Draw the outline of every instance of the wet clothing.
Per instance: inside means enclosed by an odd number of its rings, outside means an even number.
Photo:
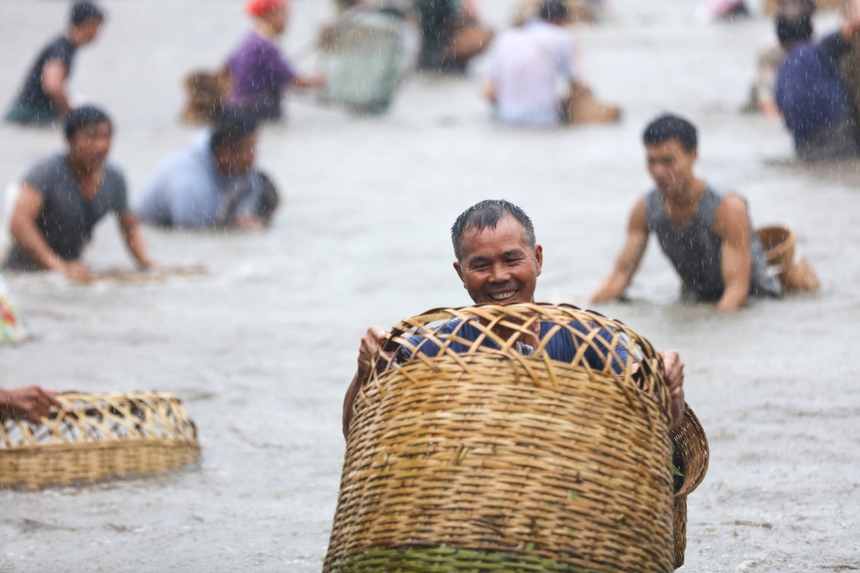
[[[76,49],[66,36],[60,36],[52,42],[41,52],[26,78],[25,83],[18,97],[7,112],[6,119],[11,122],[22,123],[46,123],[57,119],[59,115],[49,95],[44,91],[42,83],[42,75],[46,63],[52,60],[58,61],[65,67],[67,77],[70,72]]]
[[[520,27],[509,30],[500,35],[491,48],[490,79],[496,87],[496,114],[499,121],[509,124],[537,126],[548,126],[561,124],[562,119],[559,94],[557,88],[560,79],[568,86],[576,77],[573,59],[573,39],[565,28],[557,26],[540,19],[535,19]]]
[[[621,373],[626,366],[628,355],[627,349],[621,343],[616,347],[614,355],[610,353],[609,344],[614,336],[605,328],[600,328],[594,340],[597,350],[591,345],[583,354],[586,364],[595,370],[603,370],[607,359],[612,359],[612,368],[617,373]],[[574,340],[574,336],[566,329],[561,329],[552,336],[545,348],[550,359],[568,363],[573,363],[581,339]],[[416,334],[408,340],[410,345],[429,357],[436,357],[440,351],[439,346],[432,341]],[[468,321],[460,327],[455,336],[471,342],[476,341],[483,332]],[[569,324],[572,328],[583,335],[583,341],[595,328],[576,321]],[[451,334],[461,323],[461,319],[455,319],[439,328],[439,334]],[[450,349],[456,353],[465,353],[469,348],[460,342],[451,342]],[[551,323],[541,323],[540,338],[543,339],[555,325]],[[486,338],[482,344],[489,347],[497,346],[490,340]],[[408,350],[402,349],[406,356],[410,354]]]
[[[210,133],[207,129],[190,147],[173,152],[159,165],[142,192],[142,196],[135,210],[139,218],[144,222],[167,227],[213,227],[230,226],[237,215],[259,216],[260,200],[262,187],[259,175],[255,170],[248,175],[227,177],[217,172],[214,155],[210,148]]]
[[[721,265],[722,241],[713,230],[717,211],[724,197],[708,186],[703,193],[692,221],[685,228],[678,228],[670,220],[663,207],[663,199],[658,190],[651,191],[645,198],[645,210],[649,230],[656,235],[663,250],[683,280],[685,291],[701,301],[715,301],[722,297],[725,289]],[[769,276],[764,249],[751,226],[750,230],[752,263],[749,296],[780,296],[781,289],[777,276]]]
[[[94,227],[102,217],[111,212],[118,215],[129,212],[125,176],[115,167],[107,163],[103,169],[103,177],[95,196],[89,200],[85,199],[79,185],[71,172],[66,154],[56,154],[48,157],[36,164],[24,177],[23,182],[37,190],[42,197],[43,207],[35,222],[37,228],[53,251],[65,261],[79,260],[85,245],[90,241]],[[40,265],[15,245],[5,264],[9,268],[28,270],[41,269]]]
[[[837,63],[852,47],[838,31],[825,37],[820,42],[803,44],[790,49],[777,73],[775,92],[775,100],[783,115],[786,126],[793,135],[798,154],[802,159],[815,160],[856,156],[858,152],[856,126],[850,106],[847,90],[837,68]]]
[[[444,58],[456,29],[462,24],[462,19],[459,0],[415,0],[415,7],[419,16],[422,45],[418,60],[418,68],[423,69],[438,69],[444,67],[447,63]]]
[[[296,76],[291,65],[285,60],[277,46],[271,41],[265,38],[258,31],[252,31],[229,58],[228,67],[232,82],[232,90],[228,99],[228,106],[238,109],[258,120],[274,120],[282,117],[281,101],[284,91]]]

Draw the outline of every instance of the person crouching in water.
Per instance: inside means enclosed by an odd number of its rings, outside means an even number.
[[[774,96],[786,126],[793,136],[796,152],[800,159],[812,162],[856,157],[860,152],[860,133],[850,104],[848,91],[837,67],[838,62],[851,51],[851,44],[860,34],[860,14],[842,26],[841,30],[824,37],[818,42],[812,41],[813,29],[811,15],[806,11],[783,11],[776,20],[777,36],[786,53],[785,59],[778,69]]]
[[[231,86],[227,103],[228,107],[240,111],[247,116],[260,121],[280,120],[283,116],[281,102],[286,89],[318,88],[325,85],[325,78],[321,76],[299,76],[281,53],[277,43],[278,38],[283,35],[287,28],[289,3],[285,0],[248,0],[245,11],[255,19],[255,26],[229,58],[227,65]]]
[[[278,204],[278,194],[270,180],[255,169],[258,125],[256,121],[236,112],[228,111],[217,120],[211,130],[204,131],[190,147],[175,151],[161,163],[145,187],[136,211],[143,222],[166,227],[203,228],[237,228],[252,229],[267,227]]]
[[[649,234],[655,232],[663,250],[683,280],[684,297],[705,302],[716,302],[717,309],[732,310],[741,308],[749,297],[778,297],[783,293],[778,278],[769,274],[763,248],[752,227],[746,201],[734,192],[722,195],[706,182],[694,175],[693,168],[698,156],[696,128],[688,121],[675,115],[667,114],[659,117],[648,125],[643,135],[649,172],[657,187],[636,202],[629,220],[626,243],[612,271],[591,298],[594,303],[620,299],[636,273],[645,251]]]
[[[156,266],[149,257],[137,219],[128,207],[126,182],[123,174],[106,160],[111,147],[113,132],[112,122],[105,112],[93,106],[84,106],[70,111],[65,122],[65,134],[68,146],[68,153],[50,155],[36,164],[25,176],[11,217],[10,230],[15,245],[4,266],[13,270],[35,270],[46,269],[60,272],[72,280],[85,282],[92,278],[90,271],[80,260],[84,248],[90,239],[95,226],[109,211],[116,214],[126,245],[141,269],[148,269]]]
[[[35,125],[48,124],[62,119],[71,109],[70,99],[65,85],[70,75],[73,62],[77,49],[93,42],[97,36],[105,17],[104,13],[96,6],[89,2],[77,2],[72,8],[67,32],[57,38],[42,50],[26,78],[24,85],[19,95],[7,112],[5,119],[13,123]]]
[[[489,78],[485,88],[485,95],[494,105],[497,119],[503,124],[529,126],[550,126],[566,124],[618,122],[621,115],[620,108],[597,102],[588,88],[581,82],[574,64],[574,41],[566,27],[570,15],[565,0],[548,0],[540,7],[537,18],[501,34],[491,47]],[[557,88],[560,80],[566,84],[569,94],[564,99],[559,96]]]

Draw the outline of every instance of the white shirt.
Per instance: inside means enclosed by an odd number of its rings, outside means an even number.
[[[490,79],[496,86],[497,117],[502,123],[536,126],[559,124],[561,120],[559,106],[558,83],[560,79],[569,82],[575,78],[573,58],[573,39],[565,29],[537,18],[518,28],[503,32],[494,43],[491,50]]]

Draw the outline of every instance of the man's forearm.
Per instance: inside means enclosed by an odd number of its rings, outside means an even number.
[[[606,302],[619,299],[623,294],[629,284],[630,280],[627,275],[615,269],[610,276],[602,283],[592,296],[591,301],[595,303]]]
[[[346,393],[343,405],[342,424],[342,429],[344,438],[348,438],[349,430],[354,411],[354,404],[360,390],[363,381],[366,376],[366,372],[359,368],[356,373]]]
[[[737,310],[743,307],[746,302],[748,294],[748,288],[743,288],[737,287],[733,288],[729,287],[725,291],[723,295],[716,305],[716,310]]]
[[[69,99],[64,89],[47,92],[47,93],[58,112],[63,115],[67,114],[71,110],[71,106],[69,102]]]
[[[61,270],[65,262],[61,257],[52,250],[38,230],[32,222],[26,222],[26,223],[14,225],[12,231],[13,238],[24,253],[47,269],[56,271]]]

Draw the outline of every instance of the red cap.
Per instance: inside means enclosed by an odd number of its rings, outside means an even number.
[[[271,11],[286,7],[286,0],[248,0],[245,7],[247,13],[253,16],[258,17],[262,16]]]

